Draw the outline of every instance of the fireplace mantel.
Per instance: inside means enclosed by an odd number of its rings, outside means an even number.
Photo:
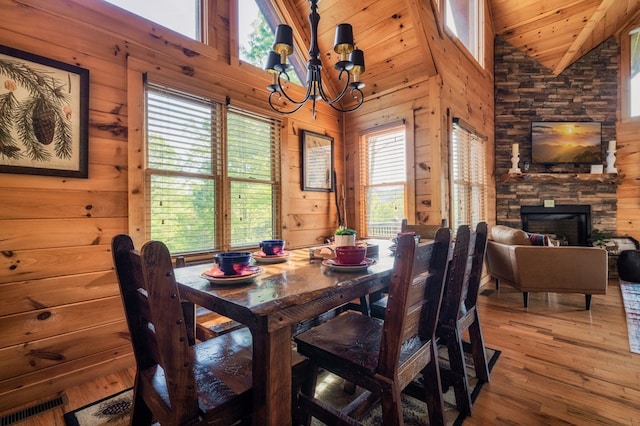
[[[524,183],[528,182],[532,183],[549,182],[565,183],[590,181],[600,183],[604,183],[617,184],[621,182],[623,175],[617,174],[601,174],[579,173],[524,173],[522,174],[509,174],[503,175],[499,182],[504,183]]]

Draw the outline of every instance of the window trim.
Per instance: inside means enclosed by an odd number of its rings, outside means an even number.
[[[630,56],[631,52],[630,33],[635,30],[640,30],[640,19],[637,19],[620,32],[620,60],[621,66],[619,76],[620,74],[620,88],[621,86],[620,100],[621,114],[620,119],[622,122],[633,123],[640,123],[640,116],[631,117],[631,91],[630,83],[631,73],[630,69],[631,65],[631,60]]]
[[[405,189],[405,215],[409,218],[415,217],[416,211],[415,153],[414,132],[414,123],[413,116],[409,115],[408,117],[362,130],[358,133],[358,141],[355,162],[355,175],[357,184],[355,188],[355,202],[354,202],[356,221],[357,226],[361,229],[365,229],[366,220],[364,200],[364,178],[361,174],[361,170],[363,163],[363,159],[361,158],[362,146],[368,136],[387,131],[395,128],[404,127],[405,131],[406,180]]]
[[[470,51],[469,49],[448,26],[446,22],[447,17],[446,12],[446,0],[438,1],[438,11],[441,18],[441,22],[442,30],[466,57],[474,64],[482,70],[485,70],[486,61],[485,58],[485,50],[486,36],[484,28],[485,24],[486,6],[485,0],[475,0],[477,7],[476,27],[477,49],[476,53]]]

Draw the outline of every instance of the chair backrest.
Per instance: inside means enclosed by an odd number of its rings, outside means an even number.
[[[470,270],[466,287],[463,288],[461,306],[464,306],[468,310],[475,306],[477,302],[477,298],[481,280],[488,238],[488,226],[486,222],[481,222],[477,224],[474,237],[474,246],[469,248],[472,249]]]
[[[421,224],[409,224],[406,218],[401,221],[401,232],[414,232],[418,235],[423,239],[434,239],[437,232],[442,226],[441,225]]]
[[[158,241],[147,242],[139,253],[135,250],[131,238],[127,235],[121,234],[113,238],[112,245],[112,253],[122,297],[138,370],[136,380],[145,381],[143,385],[136,384],[136,392],[143,392],[142,397],[153,413],[163,419],[162,423],[181,424],[198,416],[198,403],[197,388],[193,369],[194,361],[194,352],[188,341],[188,335],[170,254],[166,246]]]
[[[454,327],[459,314],[465,286],[468,281],[471,269],[472,257],[475,234],[468,225],[462,225],[458,227],[454,244],[453,253],[446,275],[445,286],[439,320],[440,324]]]
[[[434,336],[443,290],[443,284],[448,262],[451,243],[451,231],[447,228],[441,228],[434,236],[434,241],[430,243],[417,243],[413,235],[402,235],[398,239],[394,265],[391,278],[378,366],[378,373],[388,377],[394,377],[400,360],[403,344],[409,340],[419,345],[427,344]]]

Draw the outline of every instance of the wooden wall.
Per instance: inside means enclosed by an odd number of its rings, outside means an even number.
[[[359,110],[345,116],[345,158],[349,222],[356,225],[361,223],[359,195],[358,152],[359,137],[367,131],[404,120],[408,130],[407,140],[414,149],[408,155],[414,180],[408,184],[415,189],[415,199],[409,200],[410,212],[414,216],[408,218],[411,223],[439,224],[443,218],[449,221],[448,136],[452,117],[460,117],[475,128],[478,133],[487,138],[487,151],[490,188],[488,221],[495,224],[495,194],[494,183],[493,46],[494,33],[488,18],[485,26],[484,67],[480,67],[461,46],[444,31],[438,30],[436,21],[432,12],[421,8],[422,24],[429,40],[429,50],[437,72],[436,77],[425,77],[426,70],[405,76],[406,85],[391,92],[371,96]],[[405,70],[397,71],[389,68],[388,72],[406,72]],[[487,8],[484,16],[490,16]]]
[[[628,106],[624,103],[628,101],[629,91],[627,82],[629,77],[628,60],[629,52],[629,43],[625,39],[628,35],[629,31],[640,26],[640,16],[636,16],[629,26],[620,31],[621,58],[620,91],[626,93],[619,93],[619,111],[616,129],[617,150],[616,155],[616,167],[621,178],[618,185],[617,220],[617,235],[629,235],[640,241],[640,190],[640,116],[632,119],[627,118]],[[635,98],[640,94],[634,93]]]
[[[128,140],[134,130],[129,123],[131,109],[128,101],[127,70],[129,57],[177,74],[180,84],[207,85],[216,98],[231,97],[232,102],[269,115],[266,85],[270,83],[263,71],[230,58],[229,16],[233,13],[226,1],[211,1],[210,45],[204,45],[142,20],[98,0],[0,0],[0,43],[14,48],[90,70],[90,92],[89,179],[79,179],[0,173],[0,331],[0,411],[49,395],[80,382],[128,367],[134,364],[110,252],[110,242],[114,235],[129,231],[128,204],[128,191],[137,183],[129,181],[128,158]],[[291,247],[316,244],[332,232],[337,223],[332,194],[300,191],[299,133],[302,128],[335,137],[338,170],[342,170],[342,116],[320,105],[317,119],[313,121],[308,107],[283,120],[283,236]]]

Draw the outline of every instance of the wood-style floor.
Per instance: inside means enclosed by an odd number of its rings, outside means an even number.
[[[485,385],[473,408],[473,414],[463,424],[472,425],[640,425],[640,355],[629,352],[625,315],[618,281],[611,280],[607,296],[593,296],[592,311],[584,311],[584,295],[531,293],[528,310],[522,306],[522,294],[505,285],[498,291],[487,285],[479,298],[481,319],[486,345],[503,351],[492,373],[490,383]],[[63,413],[131,386],[133,374],[133,368],[67,390],[68,402],[65,406],[23,421],[19,425],[32,426],[64,425]]]

